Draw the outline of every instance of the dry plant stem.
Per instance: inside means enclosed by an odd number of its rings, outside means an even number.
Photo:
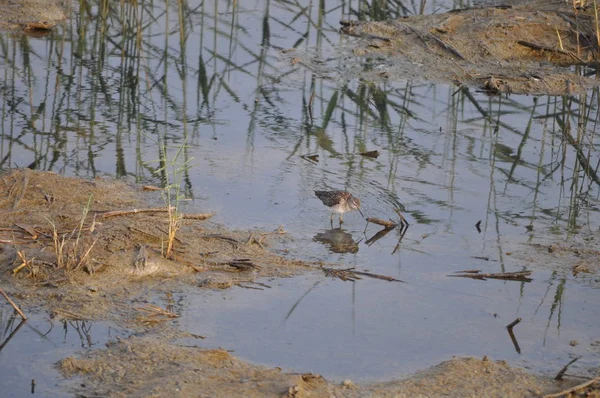
[[[181,214],[179,214],[178,209],[173,206],[168,206],[168,217],[169,221],[168,230],[168,240],[166,253],[166,257],[169,258],[172,256],[174,242],[176,237],[176,234],[181,225]]]
[[[179,315],[155,305],[151,304],[147,304],[146,307],[136,307],[135,309],[139,311],[143,311],[152,313],[153,314],[149,316],[154,316],[161,315],[166,316],[170,318],[177,318],[180,316]]]
[[[20,241],[12,240],[0,239],[0,243],[7,244],[24,244],[35,243],[32,241]]]
[[[572,360],[561,369],[557,374],[554,379],[555,380],[561,380],[568,369],[569,366],[581,358],[581,356],[578,356]]]
[[[313,122],[313,106],[315,95],[316,95],[314,91],[311,94],[308,105],[308,109],[309,117],[311,121],[312,124]]]
[[[389,276],[360,271],[355,270],[351,268],[345,269],[337,269],[324,267],[320,267],[327,275],[331,275],[335,276],[340,277],[339,275],[344,273],[348,274],[355,275],[365,276],[377,279],[388,281],[407,283],[405,281],[394,278]]]
[[[103,219],[120,216],[124,216],[141,213],[149,213],[153,212],[156,213],[160,213],[169,212],[169,208],[154,208],[140,209],[126,210],[112,211],[101,214],[99,218]],[[183,219],[205,220],[215,215],[217,212],[209,212],[211,213],[188,214],[182,213],[180,214]]]
[[[564,51],[564,49],[561,37],[557,27],[555,27],[555,28],[559,43],[559,46],[562,51]]]
[[[63,319],[76,320],[84,320],[87,318],[80,314],[79,314],[66,310],[58,308],[54,308],[52,312],[54,316],[60,315]]]
[[[25,315],[17,305],[0,287],[0,293],[9,303],[21,317],[24,320],[28,319],[27,318]]]
[[[596,34],[597,44],[599,48],[600,46],[600,32],[598,16],[598,10],[596,2],[596,0],[594,0],[593,4],[594,8],[595,26],[596,30]]]
[[[558,393],[546,395],[543,396],[543,398],[552,398],[567,397],[571,394],[579,390],[585,389],[586,388],[594,384],[595,383],[599,383],[600,381],[600,377],[596,377],[596,378],[590,380],[586,382],[566,390],[564,390]]]
[[[569,51],[554,48],[522,40],[516,42],[523,46],[536,50],[544,51],[552,53],[555,53],[563,55],[567,55],[580,62],[583,64],[587,63],[575,54]]]

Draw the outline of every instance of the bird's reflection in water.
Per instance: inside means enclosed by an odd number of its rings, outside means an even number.
[[[329,250],[334,253],[357,253],[359,249],[359,241],[355,242],[351,234],[345,231],[341,228],[337,228],[328,230],[317,233],[312,240],[320,242],[328,246]]]

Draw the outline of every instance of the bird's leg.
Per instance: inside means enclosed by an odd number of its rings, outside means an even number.
[[[333,230],[333,219],[334,213],[331,213],[330,218],[330,223]]]
[[[343,218],[343,213],[340,213],[340,218],[339,222],[340,220],[340,225],[344,223]]]

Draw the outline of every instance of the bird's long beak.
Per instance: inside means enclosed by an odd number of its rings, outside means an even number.
[[[357,209],[363,218],[366,219],[366,218],[360,209],[361,208],[357,208]]]

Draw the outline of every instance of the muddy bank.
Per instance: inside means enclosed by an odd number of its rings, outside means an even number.
[[[15,1],[7,0],[0,0],[0,30],[22,30],[30,32],[37,31],[42,31],[53,28],[56,24],[66,20],[66,16],[63,11],[66,9],[65,5],[53,0],[19,0]]]
[[[432,81],[452,82],[459,86],[474,86],[495,93],[506,93],[567,95],[583,92],[598,85],[595,75],[595,69],[598,64],[598,38],[596,34],[596,20],[592,5],[574,8],[572,3],[559,0],[527,2],[523,5],[466,9],[440,14],[410,17],[396,20],[378,22],[342,21],[341,33],[362,38],[352,50],[354,54],[371,61],[367,62],[368,66],[360,73],[364,78],[414,79]],[[575,66],[592,68],[588,72]],[[373,62],[381,65],[374,68]]]
[[[228,288],[235,285],[252,285],[256,278],[291,276],[310,264],[285,258],[269,251],[266,247],[271,239],[289,239],[281,229],[270,232],[253,232],[231,231],[203,220],[212,214],[186,214],[176,235],[173,258],[167,260],[164,255],[168,239],[168,216],[159,191],[102,179],[86,180],[65,177],[49,172],[37,172],[23,168],[0,174],[0,281],[6,286],[5,290],[29,309],[42,305],[58,315],[73,319],[131,319],[139,315],[131,306],[130,300],[147,295],[154,291],[169,291],[176,282],[204,288]]]
[[[345,379],[342,383],[333,383],[318,375],[291,373],[247,363],[236,358],[224,350],[206,350],[196,347],[183,347],[147,338],[129,338],[109,345],[108,349],[93,351],[81,358],[66,358],[59,363],[60,370],[67,376],[84,376],[85,387],[74,381],[69,388],[71,392],[88,396],[92,390],[95,396],[133,397],[178,395],[184,397],[412,397],[420,396],[484,397],[534,397],[560,391],[576,385],[575,380],[558,382],[551,379],[532,375],[520,369],[511,368],[502,361],[470,358],[453,359],[419,373],[408,379],[391,382],[359,385]]]

